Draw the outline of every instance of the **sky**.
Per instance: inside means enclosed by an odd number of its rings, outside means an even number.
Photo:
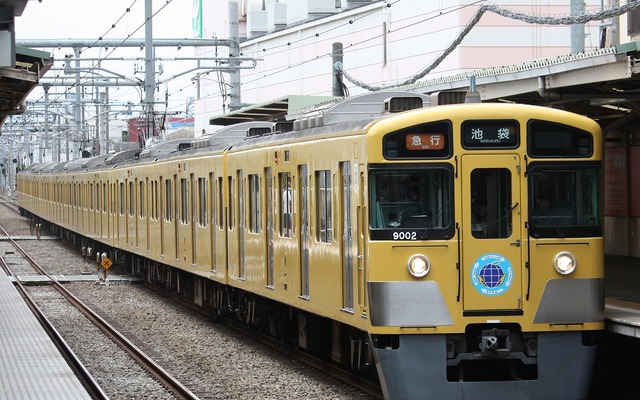
[[[129,36],[138,39],[144,39],[144,19],[145,0],[30,0],[21,16],[15,18],[16,42],[25,39],[80,39],[97,40],[101,37],[108,39],[123,39]],[[153,37],[162,39],[173,38],[192,38],[192,0],[152,0],[153,18]],[[171,81],[161,87],[159,91],[163,101],[165,92],[169,93],[169,107],[180,111],[186,102],[186,97],[193,96],[189,75]],[[144,50],[128,48],[117,49],[112,54],[110,50],[97,45],[92,50],[84,49],[82,57],[98,58],[110,53],[110,57],[126,57],[131,58],[144,57]],[[164,61],[163,66],[163,75],[159,77],[160,81],[174,75],[178,75],[191,68],[193,61]],[[113,61],[103,64],[104,68],[128,76],[134,76],[134,64],[144,65],[143,61]],[[109,96],[112,101],[124,101],[131,100],[139,103],[140,91],[133,88],[110,89]],[[192,49],[183,47],[179,52],[177,48],[158,48],[156,55],[160,57],[193,57]],[[64,60],[64,55],[73,53],[71,49],[60,49],[42,48],[41,50],[51,53],[55,60]],[[28,100],[35,100],[41,97],[42,91],[35,88]],[[50,70],[45,77],[54,77],[62,72]],[[62,69],[62,63],[58,61],[54,67]],[[135,76],[144,79],[144,73]]]

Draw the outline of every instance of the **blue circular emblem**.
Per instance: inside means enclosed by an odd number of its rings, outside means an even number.
[[[513,281],[513,270],[509,260],[498,254],[485,254],[477,259],[473,265],[471,272],[471,277],[474,287],[482,294],[488,296],[497,296],[503,294],[511,285]]]

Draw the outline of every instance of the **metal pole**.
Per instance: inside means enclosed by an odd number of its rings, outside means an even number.
[[[71,142],[75,144],[76,134],[80,139],[80,143],[79,148],[82,148],[83,142],[82,138],[81,109],[82,105],[81,104],[82,88],[80,84],[81,77],[79,69],[80,69],[80,60],[79,58],[81,49],[78,47],[74,47],[74,51],[76,58],[75,65],[77,69],[76,76],[75,104],[74,109],[75,128],[75,132],[71,132]],[[67,142],[67,160],[70,160],[69,148],[70,146],[69,139]],[[73,157],[78,159],[79,157]]]
[[[49,145],[48,143],[49,139],[49,120],[48,122],[49,115],[48,110],[49,112],[49,92],[50,84],[42,84],[44,92],[45,105],[44,114],[44,144],[43,148],[40,153],[40,157],[39,159],[40,163],[44,162],[46,150],[48,149]]]
[[[585,29],[584,24],[572,24],[571,27],[571,53],[579,53],[584,51],[585,33]],[[585,7],[584,0],[571,0],[570,9],[570,15],[575,16],[580,15],[585,13]]]
[[[332,92],[333,96],[345,96],[342,79],[341,74],[342,76],[343,51],[343,47],[342,43],[338,42],[334,42],[332,45],[332,67],[333,81]]]
[[[229,38],[231,42],[229,45],[229,54],[231,71],[229,72],[230,76],[230,84],[229,95],[230,101],[229,106],[229,110],[233,111],[242,107],[241,103],[240,86],[240,71],[238,68],[239,62],[232,59],[235,57],[239,57],[240,53],[239,42],[239,8],[237,0],[231,0],[229,3]]]
[[[153,14],[152,7],[152,0],[145,0],[145,85],[145,96],[146,118],[146,127],[141,145],[144,146],[146,139],[152,137],[154,134],[154,101],[155,79],[155,70],[152,21]]]

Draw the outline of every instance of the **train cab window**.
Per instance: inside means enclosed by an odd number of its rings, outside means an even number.
[[[512,203],[511,172],[505,168],[482,168],[473,170],[470,177],[471,191],[471,227],[473,236],[478,239],[507,238],[512,235]]]
[[[536,164],[531,165],[529,176],[529,193],[530,197],[529,218],[529,230],[532,237],[574,237],[597,236],[602,235],[601,218],[601,209],[599,189],[600,169],[598,165],[593,163],[553,164]]]
[[[292,237],[292,225],[293,217],[292,213],[293,203],[293,196],[291,184],[291,174],[288,172],[278,174],[279,182],[279,192],[281,196],[280,203],[280,235],[284,237]]]
[[[386,166],[371,166],[369,175],[370,227],[370,235],[373,240],[411,240],[448,239],[453,236],[453,172],[451,166],[447,164],[439,165],[403,165],[401,168],[395,164],[392,169]]]

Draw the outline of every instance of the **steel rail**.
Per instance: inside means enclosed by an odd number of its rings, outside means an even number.
[[[198,397],[151,358],[110,324],[86,305],[69,291],[59,282],[45,271],[30,255],[15,242],[2,226],[0,226],[0,231],[7,236],[8,240],[30,263],[40,274],[46,276],[50,280],[54,287],[59,292],[88,319],[115,342],[119,346],[124,350],[137,362],[144,368],[158,381],[179,399],[192,400],[198,399]]]

